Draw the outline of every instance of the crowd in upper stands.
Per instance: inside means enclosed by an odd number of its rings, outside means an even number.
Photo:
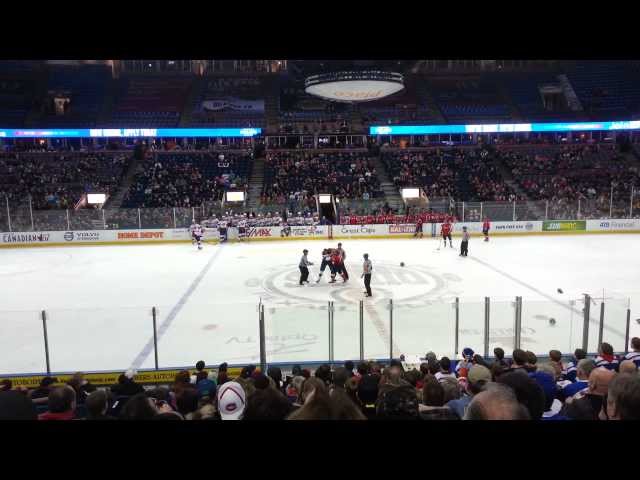
[[[147,159],[139,167],[139,171],[125,197],[123,207],[151,208],[156,207],[191,207],[200,206],[206,203],[221,200],[225,191],[231,189],[246,190],[250,166],[249,157],[241,154],[221,153],[201,153],[196,154],[164,155]]]
[[[584,350],[578,348],[567,362],[559,350],[550,350],[547,361],[541,363],[533,352],[515,349],[509,359],[502,348],[495,348],[493,360],[486,359],[467,347],[462,350],[462,360],[456,361],[429,351],[419,365],[407,363],[404,356],[385,364],[376,361],[346,362],[341,366],[320,365],[313,371],[295,365],[287,375],[278,366],[271,366],[264,372],[254,365],[245,366],[237,377],[232,376],[225,362],[215,370],[207,370],[204,361],[198,361],[193,371],[181,370],[170,387],[156,386],[147,388],[136,382],[136,371],[129,370],[119,376],[117,383],[107,388],[97,388],[78,372],[62,385],[56,377],[45,376],[35,390],[14,386],[10,378],[3,380],[0,387],[0,420],[66,421],[79,419],[90,420],[345,420],[439,420],[444,421],[467,420],[600,421],[613,420],[640,420],[640,338],[633,338],[630,345],[633,351],[617,357],[611,344],[601,343],[596,358],[589,358]]]
[[[429,151],[413,152],[385,152],[382,157],[389,173],[398,188],[421,186],[428,198],[439,197],[451,197],[461,201],[477,200],[492,201],[513,201],[519,198],[516,194],[502,179],[496,166],[491,162],[487,151],[483,149],[464,150],[460,149],[434,149]]]
[[[118,187],[130,158],[124,153],[104,153],[76,154],[51,154],[43,155],[7,153],[0,154],[0,195],[6,195],[11,205],[28,205],[30,196],[33,210],[73,208],[83,193],[96,192],[110,194]]]
[[[637,166],[631,165],[620,155],[613,145],[605,146],[595,145],[571,146],[538,150],[533,148],[519,151],[501,150],[498,155],[502,162],[510,169],[512,174],[531,200],[549,200],[549,218],[577,218],[580,199],[580,218],[609,218],[610,208],[616,216],[626,217],[629,213],[628,209],[632,187],[640,185],[640,172]],[[614,201],[610,203],[613,186]]]
[[[365,153],[320,153],[280,152],[282,153],[268,153],[265,162],[265,172],[264,187],[261,197],[261,203],[273,203],[284,204],[290,201],[306,204],[315,204],[313,194],[332,193],[342,198],[366,200],[381,197],[380,182],[372,160]]]

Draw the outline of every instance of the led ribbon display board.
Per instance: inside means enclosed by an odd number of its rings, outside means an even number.
[[[372,126],[369,131],[370,135],[418,135],[443,134],[501,133],[530,132],[557,132],[580,131],[611,131],[640,129],[640,121],[610,121],[608,122],[588,122],[566,123],[525,123],[515,124],[451,125],[397,126]]]
[[[253,137],[261,134],[262,130],[258,128],[221,128],[217,129],[191,128],[161,128],[157,129],[151,128],[107,128],[103,129],[0,129],[0,138],[118,138],[160,138],[164,137],[179,138],[204,137]]]

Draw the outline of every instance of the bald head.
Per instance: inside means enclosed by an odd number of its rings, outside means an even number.
[[[631,360],[624,360],[620,365],[619,369],[619,373],[623,374],[624,373],[628,373],[633,374],[637,372],[637,367],[635,363]]]
[[[605,368],[600,367],[593,370],[589,377],[589,394],[603,396],[607,394],[609,384],[613,378],[617,374],[613,371],[609,370]]]
[[[487,385],[487,389],[474,396],[469,406],[465,415],[465,420],[528,420],[530,417],[525,407],[519,403],[512,389],[504,385],[492,383]]]

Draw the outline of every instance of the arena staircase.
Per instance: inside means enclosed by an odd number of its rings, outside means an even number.
[[[385,200],[389,205],[390,207],[399,211],[404,211],[404,202],[397,188],[388,175],[384,164],[380,158],[380,156],[376,156],[372,158],[380,182],[381,188],[384,192]]]
[[[254,158],[251,175],[249,179],[248,198],[247,204],[250,210],[254,210],[258,208],[261,194],[263,189],[264,179],[264,158]]]
[[[125,195],[132,183],[135,175],[142,160],[136,158],[132,155],[129,160],[130,162],[122,181],[115,193],[111,195],[103,207],[106,209],[116,209],[121,207]]]

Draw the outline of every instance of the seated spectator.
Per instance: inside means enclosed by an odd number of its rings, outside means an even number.
[[[12,389],[12,385],[13,387],[12,381],[8,379],[5,379],[0,382],[0,392],[13,390]]]
[[[196,375],[203,373],[206,375],[207,375],[207,371],[205,369],[205,362],[201,360],[197,362],[195,366],[196,370]]]
[[[623,360],[620,365],[619,369],[619,373],[625,373],[636,374],[638,370],[638,368],[635,363],[631,360]]]
[[[630,345],[633,350],[626,354],[624,358],[625,360],[629,360],[633,361],[638,368],[640,368],[640,337],[635,337],[631,339]]]
[[[333,378],[331,390],[332,391],[336,389],[344,389],[349,376],[347,369],[343,367],[337,367],[333,373]]]
[[[583,359],[579,361],[576,371],[577,373],[577,378],[574,383],[570,383],[562,388],[560,392],[560,397],[565,400],[572,397],[584,389],[588,388],[588,380],[591,373],[595,367],[595,362],[590,359]]]
[[[284,420],[291,411],[292,407],[285,396],[278,390],[274,388],[266,388],[264,389],[258,389],[248,400],[246,409],[242,419],[250,421],[253,420]]]
[[[462,360],[457,363],[456,367],[456,371],[457,375],[462,377],[466,377],[468,371],[473,364],[472,360],[475,353],[472,348],[467,347],[462,350]],[[433,374],[435,375],[435,371]]]
[[[604,403],[604,398],[607,394],[609,385],[616,373],[606,368],[594,368],[589,377],[589,384],[587,389],[576,394],[570,399],[566,401],[561,413],[572,420],[598,420],[600,412]]]
[[[134,380],[135,372],[129,369],[125,374],[121,374],[118,378],[118,383],[112,386],[111,390],[115,395],[120,396],[133,396],[140,393],[144,393],[144,388]]]
[[[228,368],[228,364],[225,362],[220,365],[218,369],[217,382],[218,387],[222,385],[229,380],[227,372]]]
[[[383,392],[381,390],[376,409],[378,419],[385,420],[420,420],[416,389],[407,384],[392,387]]]
[[[301,407],[288,416],[286,420],[327,420],[331,418],[331,413],[330,396],[325,381],[317,376],[307,379],[303,384],[301,398],[303,403]]]
[[[567,418],[559,413],[563,406],[561,401],[556,398],[558,391],[555,379],[555,374],[556,370],[554,366],[550,365],[546,365],[540,367],[536,372],[529,374],[538,384],[542,388],[544,395],[544,411],[542,416],[542,420],[567,420]]]
[[[491,383],[481,392],[474,396],[465,413],[464,420],[528,420],[531,418],[528,411],[518,400],[513,390],[504,384]],[[511,373],[504,376],[515,375],[522,378],[528,378],[522,375]]]
[[[464,413],[474,396],[481,392],[488,383],[492,381],[492,376],[491,372],[487,367],[479,365],[473,365],[469,371],[467,376],[467,380],[465,388],[465,395],[463,395],[457,399],[453,399],[446,403],[446,406],[450,408],[455,415],[460,419],[464,418]]]
[[[422,401],[419,405],[419,414],[421,420],[449,420],[458,418],[452,410],[444,404],[445,392],[443,387],[439,381],[434,376],[428,375],[424,380],[422,392]]]
[[[90,393],[96,390],[96,387],[92,385],[86,380],[81,372],[78,372],[66,383],[73,388],[76,393],[77,404],[84,404],[86,399]]]
[[[330,412],[331,410],[330,418],[333,420],[365,420],[367,419],[358,406],[343,388],[335,388],[330,395]]]
[[[613,348],[610,344],[606,343],[602,343],[598,350],[598,355],[595,361],[596,365],[596,369],[602,367],[613,371],[617,371],[619,366],[619,362],[617,358],[615,358]]]
[[[444,400],[444,404],[447,404],[449,402],[460,398],[462,393],[460,384],[455,377],[444,376],[440,381],[445,393]]]
[[[545,404],[545,397],[544,392],[535,380],[526,375],[522,374],[522,371],[513,371],[501,375],[497,382],[500,384],[510,387],[514,392],[519,403],[525,406],[529,413],[530,420],[540,420],[543,416]]]
[[[241,420],[245,411],[247,403],[247,396],[243,387],[238,382],[230,381],[225,383],[218,389],[217,396],[219,413],[222,420]]]
[[[564,378],[572,382],[576,382],[577,370],[577,366],[579,361],[586,358],[586,352],[582,349],[576,349],[574,352],[573,359],[567,364],[566,370],[563,374]]]
[[[550,360],[556,371],[555,377],[558,381],[562,375],[562,373],[565,369],[565,368],[562,362],[562,353],[558,350],[551,350],[549,353]]]
[[[149,420],[154,418],[159,412],[152,398],[147,397],[146,393],[139,393],[132,396],[125,404],[120,414],[120,418],[124,420]],[[173,410],[167,404],[159,411],[165,413]]]
[[[511,370],[513,371],[518,370],[527,371],[527,365],[528,357],[527,352],[520,349],[515,349],[512,354],[512,359]]]
[[[366,374],[359,379],[357,391],[357,398],[360,404],[361,409],[366,418],[370,420],[374,419],[376,416],[376,402],[378,397],[379,387],[379,380],[375,375]]]
[[[435,378],[439,381],[447,377],[452,378],[456,378],[455,374],[451,372],[451,360],[447,357],[442,357],[439,362],[440,366],[440,371],[435,374]]]
[[[95,390],[87,396],[85,403],[87,410],[87,420],[115,420],[117,418],[107,415],[110,407],[109,400],[109,396],[107,392],[103,390]]]
[[[354,362],[349,360],[344,362],[344,366],[350,378],[351,377],[355,374],[353,373],[354,367]]]
[[[267,376],[272,379],[275,383],[276,387],[280,392],[284,392],[283,383],[282,372],[280,368],[276,366],[270,366],[267,370]]]
[[[534,353],[530,351],[526,351],[526,357],[527,359],[524,367],[525,369],[528,373],[532,373],[536,371],[537,369],[537,357]]]
[[[53,384],[58,383],[58,379],[54,377],[46,376],[40,382],[39,387],[29,392],[29,396],[34,403],[38,404],[47,403],[49,395],[53,389]]]
[[[2,391],[0,394],[0,421],[11,420],[37,420],[38,417],[35,405],[28,397],[21,392],[17,391]]]
[[[636,374],[621,373],[611,380],[608,388],[608,392],[606,404],[603,404],[603,411],[600,418],[604,420],[603,416],[610,420],[640,420],[640,377]]]
[[[187,420],[191,420],[195,411],[199,409],[199,397],[197,389],[187,388],[179,390],[176,394],[176,410]]]
[[[314,376],[324,382],[325,385],[330,385],[332,377],[331,367],[327,364],[321,364],[316,370]]]
[[[505,368],[509,368],[509,363],[505,358],[505,353],[503,349],[499,347],[495,347],[494,350],[495,359],[494,363],[496,363],[501,366]]]
[[[39,415],[37,419],[46,421],[55,420],[71,420],[75,418],[76,398],[75,390],[71,387],[66,385],[65,386],[53,388],[49,393],[48,402],[48,411]]]

